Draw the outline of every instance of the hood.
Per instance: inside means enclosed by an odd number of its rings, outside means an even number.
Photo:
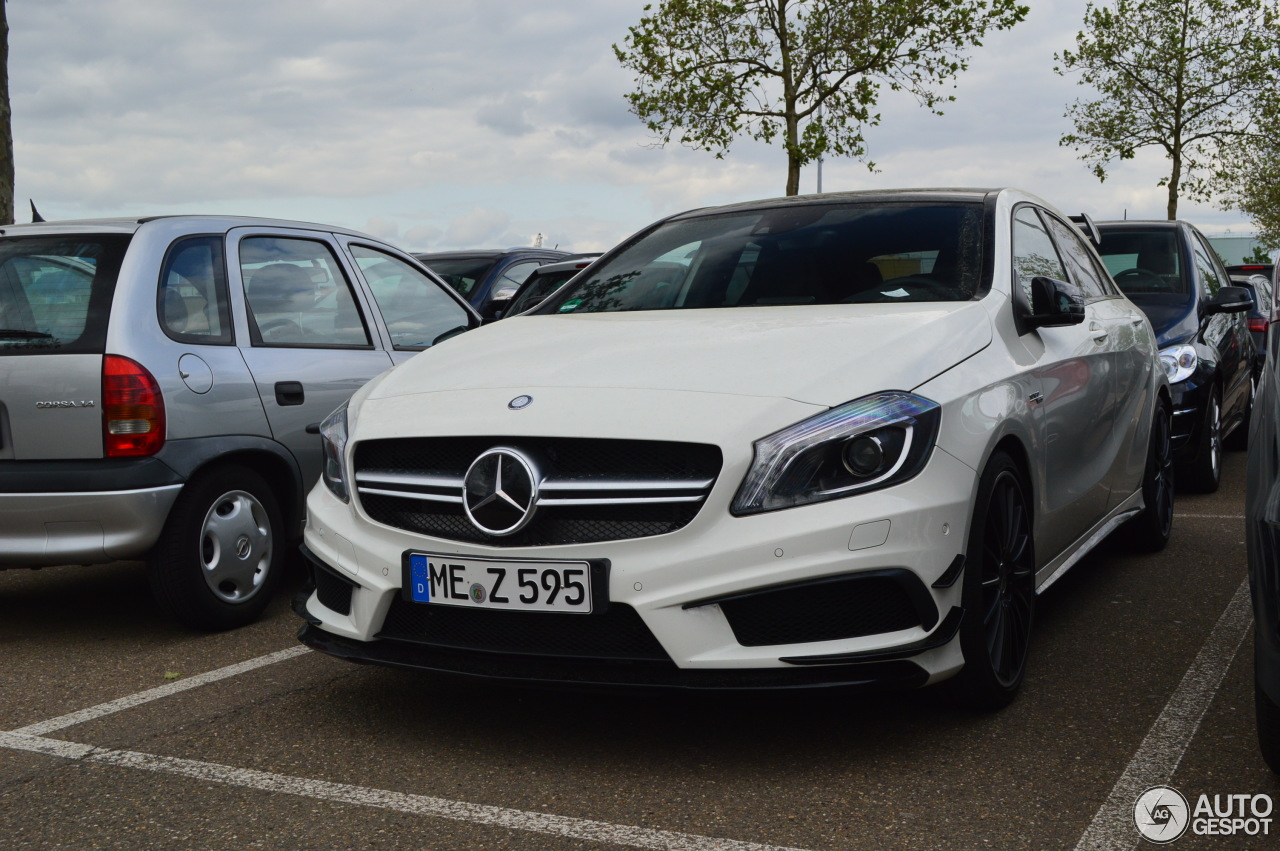
[[[1159,348],[1190,342],[1197,336],[1199,329],[1199,317],[1194,300],[1183,294],[1136,294],[1129,297],[1132,302],[1144,312],[1151,323]]]
[[[452,390],[508,389],[516,393],[548,388],[679,391],[788,399],[828,407],[880,390],[911,390],[988,345],[992,336],[988,314],[980,302],[889,305],[849,305],[657,311],[512,317],[459,336],[424,352],[386,374],[368,391],[369,400]]]

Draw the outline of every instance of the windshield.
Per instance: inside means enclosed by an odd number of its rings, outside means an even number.
[[[808,204],[693,218],[665,223],[571,286],[542,310],[568,313],[818,304],[854,304],[968,300],[986,291],[982,278],[983,211],[980,203],[864,203]]]
[[[462,296],[470,296],[478,281],[482,280],[496,261],[493,257],[478,258],[440,259],[419,258],[434,272],[442,278]]]
[[[1190,291],[1181,261],[1176,233],[1171,227],[1147,230],[1125,228],[1102,232],[1099,253],[1113,279],[1126,295],[1188,295]]]
[[[117,274],[129,237],[122,235],[77,235],[69,236],[14,237],[0,240],[0,354],[29,354],[39,351],[62,353],[102,353],[111,301]]]

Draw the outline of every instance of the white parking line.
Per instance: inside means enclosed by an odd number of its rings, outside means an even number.
[[[301,645],[188,678],[176,680],[165,685],[82,710],[17,729],[11,732],[33,736],[38,736],[90,721],[158,699],[224,679],[311,652],[309,648]]]
[[[43,737],[47,733],[94,720],[162,698],[309,653],[309,648],[298,646],[173,682],[166,685],[0,734],[0,748],[37,753],[47,756],[193,778],[202,781],[262,791],[290,794],[314,799],[393,810],[413,814],[639,848],[668,849],[672,851],[804,851],[797,849],[545,814],[296,777],[179,758],[103,748],[92,745]]]
[[[26,751],[68,759],[192,778],[196,780],[268,792],[277,792],[326,801],[385,809],[411,814],[637,848],[666,849],[674,851],[803,851],[799,849],[609,823],[451,800],[295,777],[204,762],[135,752],[108,749],[11,732],[0,732],[0,747]]]
[[[1243,641],[1252,620],[1248,579],[1240,585],[1179,685],[1152,726],[1125,770],[1077,844],[1076,851],[1095,851],[1133,848],[1138,845],[1140,836],[1133,822],[1133,808],[1140,794],[1152,786],[1167,784],[1172,778]]]

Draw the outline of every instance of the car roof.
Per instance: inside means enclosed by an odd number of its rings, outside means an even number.
[[[544,275],[577,268],[584,268],[594,262],[601,254],[590,254],[588,255],[575,255],[553,263],[543,264],[533,271],[530,275]]]
[[[319,230],[371,239],[375,239],[367,234],[346,228],[318,223],[271,218],[229,215],[189,214],[175,214],[138,217],[122,217],[50,221],[5,225],[0,227],[0,235],[33,235],[75,233],[134,233],[148,223],[162,220],[187,222],[193,230],[200,229],[214,232],[239,227],[282,227],[294,229]]]
[[[778,197],[737,203],[715,207],[698,208],[670,217],[675,220],[706,215],[718,215],[729,212],[784,208],[788,206],[852,203],[889,203],[906,200],[932,202],[982,202],[990,195],[1004,190],[992,188],[961,188],[915,188],[864,190]]]

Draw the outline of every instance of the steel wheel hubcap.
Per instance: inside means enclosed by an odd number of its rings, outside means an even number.
[[[200,541],[200,562],[205,583],[217,598],[228,603],[241,603],[258,593],[270,567],[273,547],[269,520],[265,508],[252,494],[242,491],[231,491],[219,497],[210,508],[203,522]]]

